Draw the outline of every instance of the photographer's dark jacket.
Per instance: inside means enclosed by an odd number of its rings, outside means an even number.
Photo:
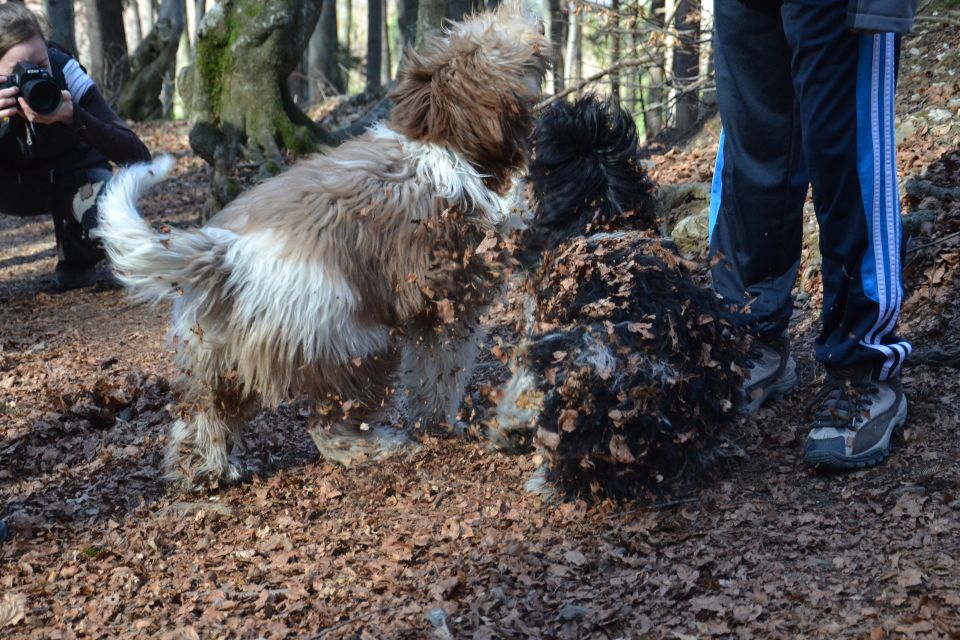
[[[108,161],[123,164],[150,160],[150,153],[142,142],[112,110],[77,61],[66,53],[52,45],[48,47],[52,76],[61,89],[70,91],[73,101],[73,125],[58,123],[48,125],[36,124],[30,129],[26,120],[18,117],[11,117],[0,138],[0,171],[16,173],[20,182],[30,184],[56,184],[69,183],[77,172],[94,167],[109,167]]]

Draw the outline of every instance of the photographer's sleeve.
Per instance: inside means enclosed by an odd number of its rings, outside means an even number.
[[[150,152],[140,139],[108,105],[96,87],[92,85],[74,105],[74,126],[84,141],[102,153],[112,162],[122,165],[151,160]]]

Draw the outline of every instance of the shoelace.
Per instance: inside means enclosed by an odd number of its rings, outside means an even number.
[[[872,402],[870,396],[878,391],[878,387],[869,380],[851,380],[841,377],[827,376],[823,385],[808,404],[806,409],[807,413],[813,415],[813,428],[832,427],[838,429],[849,429],[855,426],[855,417],[868,408]]]

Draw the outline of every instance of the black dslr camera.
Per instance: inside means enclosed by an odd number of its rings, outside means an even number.
[[[58,109],[62,102],[62,96],[61,89],[46,70],[31,63],[25,62],[18,62],[4,84],[0,89],[12,87],[19,87],[19,94],[36,113],[43,115],[52,113]]]

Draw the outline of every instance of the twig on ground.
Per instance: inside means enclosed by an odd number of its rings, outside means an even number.
[[[933,22],[953,26],[960,27],[960,20],[944,16],[916,16],[916,21]]]
[[[372,616],[388,612],[393,607],[385,606],[384,607],[364,613],[321,630],[317,635],[313,636],[313,640],[318,640],[328,634],[336,630],[355,623],[363,621]]]
[[[960,231],[954,232],[941,237],[923,244],[912,247],[908,249],[907,253],[913,253],[922,249],[928,248],[942,243],[957,237],[960,236]]]

